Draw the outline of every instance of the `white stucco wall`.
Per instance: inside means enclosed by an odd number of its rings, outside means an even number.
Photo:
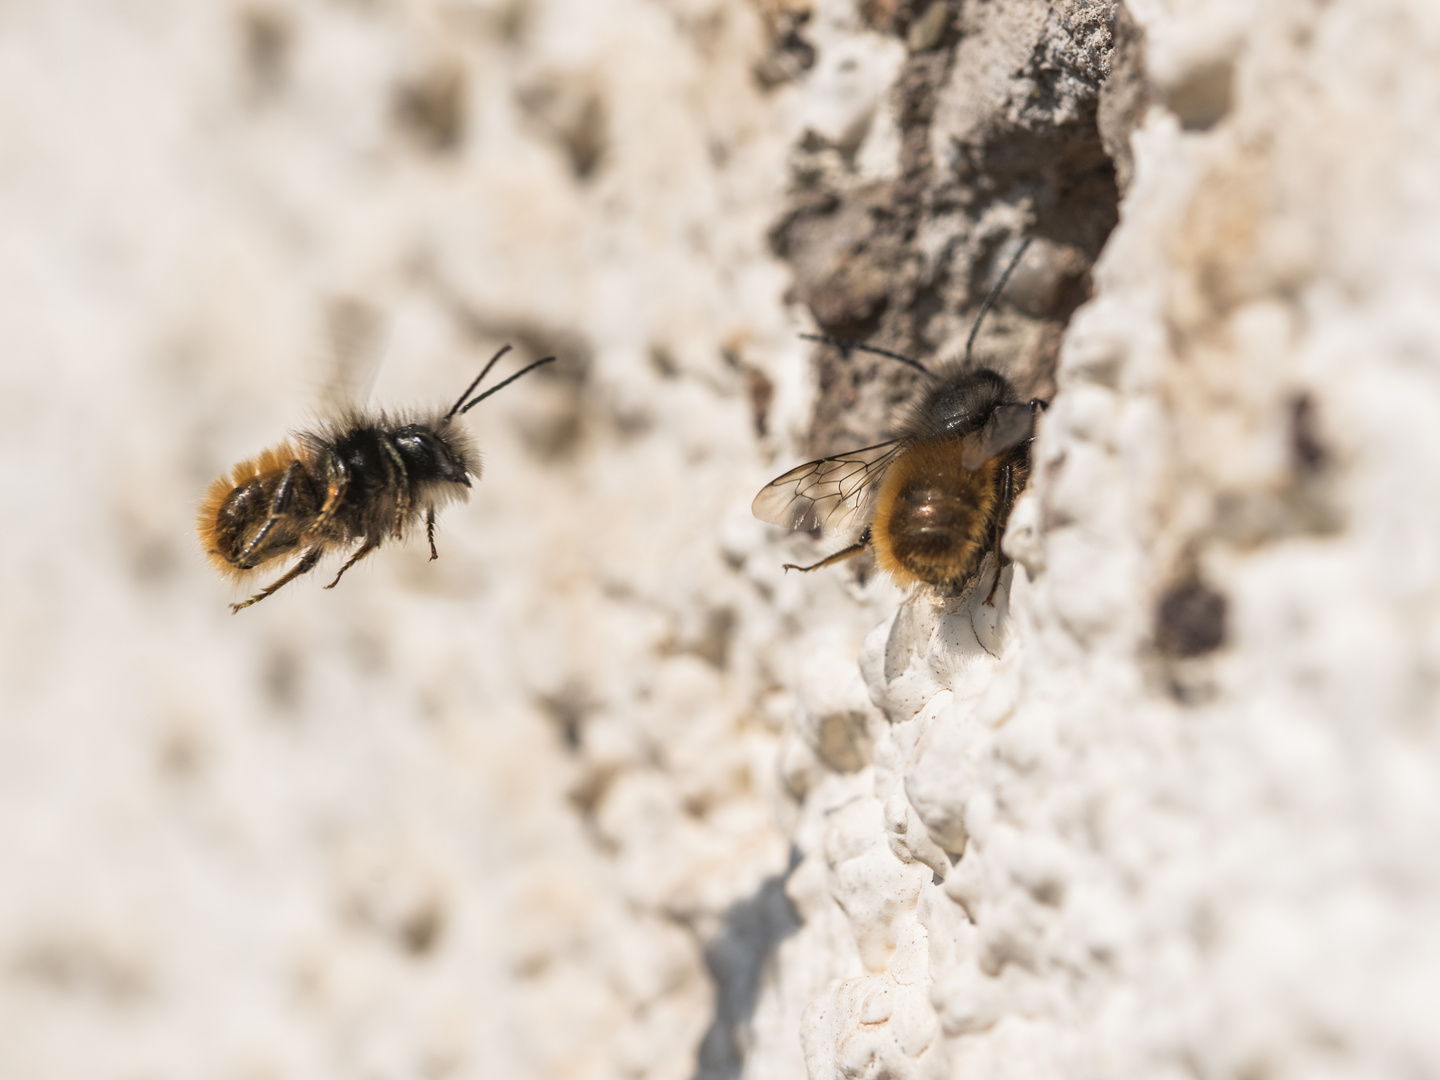
[[[1125,186],[1087,301],[1064,332],[1030,487],[1011,520],[1009,594],[936,603],[848,571],[788,577],[779,564],[816,548],[752,520],[750,496],[809,449],[818,381],[799,331],[813,328],[814,259],[772,247],[772,231],[813,178],[875,192],[903,177],[914,123],[900,86],[936,49],[954,52],[927,138],[938,154],[1008,112],[1022,124],[1085,104],[1056,43],[1097,5],[960,4],[948,26],[889,3],[315,0],[258,4],[20,0],[1,11],[0,496],[10,511],[0,548],[0,1074],[40,1078],[295,1077],[1360,1077],[1440,1074],[1429,1003],[1440,997],[1439,767],[1440,515],[1440,264],[1440,15],[1425,3],[1129,4],[1135,30],[1099,119]],[[562,359],[469,414],[487,466],[470,502],[441,518],[438,563],[416,544],[377,553],[331,593],[306,580],[235,618],[191,537],[194,503],[219,470],[302,425],[346,384],[381,404],[449,400],[500,343]],[[1042,221],[1027,298],[1074,259],[1025,199],[998,203],[971,227],[928,205],[912,246],[925,266],[970,260],[994,232]],[[997,314],[990,340],[1042,355],[1044,336]],[[880,425],[887,405],[862,387],[850,424]],[[964,338],[966,313],[946,309],[934,333]]]

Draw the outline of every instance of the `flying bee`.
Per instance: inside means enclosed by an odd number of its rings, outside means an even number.
[[[977,575],[987,551],[995,554],[995,578],[985,602],[992,603],[1005,559],[999,546],[1012,505],[1026,484],[1036,415],[1047,406],[1042,400],[1020,401],[1010,382],[998,372],[971,364],[971,349],[983,319],[1028,247],[1026,240],[984,301],[968,338],[963,361],[934,371],[898,353],[824,336],[801,335],[809,339],[888,357],[918,369],[931,384],[901,423],[897,439],[800,465],[763,487],[751,505],[756,518],[793,530],[818,531],[825,536],[851,535],[863,523],[857,538],[848,546],[812,565],[784,564],[787,570],[813,571],[871,551],[878,565],[902,585],[922,584],[957,594]]]
[[[259,602],[313,568],[329,550],[360,544],[326,588],[333,588],[349,569],[389,539],[399,540],[424,517],[431,561],[439,557],[434,542],[437,509],[448,503],[467,500],[472,478],[481,476],[481,460],[467,433],[452,421],[526,373],[556,358],[552,356],[535,362],[482,393],[474,391],[509,348],[507,344],[491,359],[448,411],[395,418],[382,414],[367,416],[351,410],[322,430],[305,432],[238,464],[211,484],[198,512],[197,531],[212,565],[238,583],[261,566],[300,553],[298,563],[244,602],[230,605],[234,613]]]

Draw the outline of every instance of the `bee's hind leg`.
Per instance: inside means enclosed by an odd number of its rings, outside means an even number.
[[[995,558],[995,572],[991,588],[983,604],[994,607],[994,597],[998,588],[1002,570],[1006,560],[1001,547],[1001,543],[1013,498],[1013,466],[1007,463],[1003,470],[1003,481],[1002,494],[998,504],[994,528],[993,550]]]
[[[380,541],[366,537],[361,546],[351,558],[340,568],[335,577],[325,588],[332,589],[336,586],[345,572],[380,546]]]
[[[816,563],[806,566],[788,563],[782,564],[785,570],[795,569],[804,572],[811,572],[860,555],[866,550],[870,543],[871,534],[868,526],[855,543],[835,553]]]
[[[346,493],[349,485],[349,474],[342,460],[332,451],[326,451],[323,462],[323,466],[326,483],[326,495],[319,512],[307,528],[302,538],[302,542],[316,538],[328,531]]]
[[[298,563],[282,576],[242,603],[231,604],[232,615],[266,598],[296,578],[312,570],[319,560],[322,550],[316,547],[305,553]]]
[[[275,527],[287,514],[299,478],[303,476],[303,467],[299,461],[292,461],[283,474],[272,498],[267,519],[234,558],[236,565],[247,570],[252,566],[252,556],[258,551]]]

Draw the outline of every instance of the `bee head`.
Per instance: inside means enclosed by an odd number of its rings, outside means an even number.
[[[465,457],[446,437],[427,425],[412,423],[396,429],[392,436],[396,447],[404,460],[408,476],[415,481],[446,481],[470,487],[469,471]]]

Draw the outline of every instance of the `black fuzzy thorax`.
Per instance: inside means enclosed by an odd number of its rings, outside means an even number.
[[[394,505],[401,486],[394,475],[397,469],[387,449],[393,446],[393,441],[385,430],[377,426],[352,429],[336,441],[331,449],[345,467],[350,480],[335,519],[349,536],[383,536],[393,528],[395,514]]]
[[[985,426],[998,406],[1016,402],[1015,393],[1009,381],[999,374],[987,368],[958,368],[937,372],[933,384],[908,411],[902,423],[901,437],[912,442],[941,438],[960,438],[978,431]]]
[[[327,459],[336,463],[346,476],[347,485],[335,517],[336,530],[349,538],[382,537],[394,530],[397,506],[402,499],[410,505],[408,516],[467,496],[472,477],[479,476],[479,461],[462,430],[441,421],[349,418],[326,431],[302,435],[302,439],[315,451],[320,471],[324,471]]]

